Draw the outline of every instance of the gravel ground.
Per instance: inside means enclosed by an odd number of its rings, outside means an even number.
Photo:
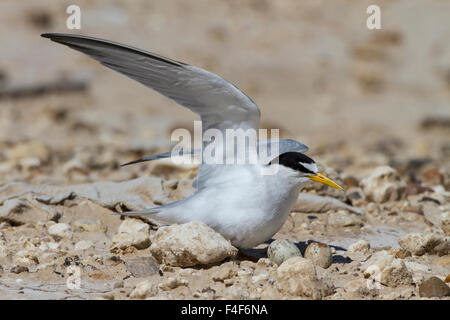
[[[450,299],[450,45],[448,41],[450,4],[440,1],[380,1],[383,30],[371,31],[365,27],[367,1],[281,1],[195,1],[75,1],[82,8],[82,29],[76,32],[134,45],[218,73],[248,94],[262,109],[262,128],[281,128],[281,136],[300,140],[310,147],[308,154],[318,162],[323,172],[345,187],[345,193],[316,184],[307,185],[289,218],[271,242],[240,252],[213,230],[199,223],[159,227],[146,219],[122,218],[114,213],[177,200],[193,193],[191,184],[197,173],[196,167],[177,166],[163,160],[122,168],[118,164],[170,149],[170,134],[174,128],[193,128],[194,115],[148,89],[97,64],[86,57],[38,36],[44,32],[65,32],[66,6],[58,1],[5,1],[0,2],[0,212],[0,299]]]

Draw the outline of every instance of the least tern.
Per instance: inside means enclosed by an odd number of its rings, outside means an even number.
[[[282,227],[298,197],[301,187],[312,180],[343,191],[339,185],[319,172],[315,161],[301,152],[309,150],[303,143],[287,139],[277,140],[278,153],[274,159],[267,163],[235,165],[219,164],[200,164],[194,194],[182,200],[136,212],[125,212],[124,215],[151,215],[152,219],[166,224],[202,221],[231,241],[234,246],[244,249],[254,247],[268,240]],[[53,33],[47,33],[41,35],[58,43],[64,44],[93,58],[103,65],[135,80],[186,107],[201,117],[203,131],[213,128],[225,133],[226,129],[259,129],[260,111],[257,105],[245,94],[229,82],[217,75],[199,68],[142,50],[110,41],[84,36]],[[137,160],[132,163],[170,157],[169,152]],[[275,175],[261,175],[261,169],[270,166],[278,166]],[[258,146],[265,145],[269,147],[274,146],[271,140],[258,141]]]

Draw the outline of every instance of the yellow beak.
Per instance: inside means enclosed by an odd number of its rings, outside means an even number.
[[[343,191],[344,189],[333,181],[321,173],[317,173],[316,175],[310,176],[309,177],[310,180],[321,183],[326,185],[337,189]]]

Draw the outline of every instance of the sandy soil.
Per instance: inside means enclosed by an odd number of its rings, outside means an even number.
[[[138,47],[215,72],[239,87],[257,103],[262,111],[262,128],[280,128],[281,136],[300,140],[310,147],[309,153],[327,172],[347,187],[342,194],[317,186],[307,187],[305,193],[334,197],[363,211],[362,215],[343,213],[357,221],[349,224],[329,223],[335,212],[293,212],[275,239],[288,239],[302,247],[313,240],[333,246],[333,263],[326,271],[337,289],[326,299],[418,299],[420,283],[433,275],[445,281],[450,271],[449,253],[430,251],[423,255],[402,256],[398,238],[411,232],[434,233],[448,240],[441,218],[450,211],[450,42],[449,3],[441,1],[377,1],[382,11],[382,30],[372,31],[365,27],[367,6],[375,1],[194,1],[72,1],[82,8],[82,29],[76,33],[109,39]],[[223,265],[195,268],[183,268],[158,265],[155,274],[134,275],[130,266],[140,258],[151,257],[150,248],[111,252],[111,242],[122,220],[110,213],[122,210],[119,203],[103,204],[88,197],[66,197],[59,201],[36,200],[36,194],[48,186],[63,187],[105,181],[120,182],[147,176],[162,179],[164,199],[156,202],[153,193],[143,199],[156,204],[182,198],[193,190],[188,185],[197,169],[178,168],[161,161],[122,168],[118,165],[142,156],[170,150],[170,134],[174,128],[193,128],[194,114],[139,84],[99,65],[84,55],[39,37],[42,32],[74,32],[65,28],[66,4],[59,1],[7,1],[0,2],[0,199],[0,298],[81,299],[103,298],[128,299],[138,283],[145,280],[162,285],[171,277],[188,281],[174,287],[161,285],[152,298],[243,299],[268,299],[299,298],[285,293],[276,286],[277,266],[266,261],[265,244],[230,261],[237,274],[232,282],[214,281],[213,276]],[[414,282],[384,286],[375,290],[368,290],[362,264],[383,249],[406,261],[426,266],[426,270],[411,270]],[[376,202],[361,183],[380,165],[393,167],[404,187],[396,200]],[[82,289],[70,289],[66,286],[68,266],[81,267]],[[53,237],[48,230],[54,223],[66,223],[73,228],[68,238]],[[361,239],[367,240],[372,248],[366,253],[346,251],[349,245]],[[84,232],[74,224],[79,219],[95,220],[101,227]],[[72,90],[52,89],[62,79],[84,83]],[[92,247],[77,251],[74,245],[83,240],[92,241]],[[251,277],[267,272],[264,289]],[[48,89],[33,93],[31,89],[40,85]]]

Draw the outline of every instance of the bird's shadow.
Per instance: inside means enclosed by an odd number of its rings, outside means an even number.
[[[262,258],[267,258],[267,247],[276,239],[271,239],[265,242],[267,246],[263,248],[239,249],[238,255],[236,259],[242,261],[247,260],[255,262]],[[312,240],[301,242],[293,242],[300,251],[303,257],[305,254],[306,248],[312,243],[316,242],[319,243],[318,241]],[[335,254],[333,257],[333,264],[336,263],[342,264],[343,263],[351,263],[352,261],[350,258]],[[337,251],[347,251],[345,248],[332,245],[328,245],[333,248]]]

